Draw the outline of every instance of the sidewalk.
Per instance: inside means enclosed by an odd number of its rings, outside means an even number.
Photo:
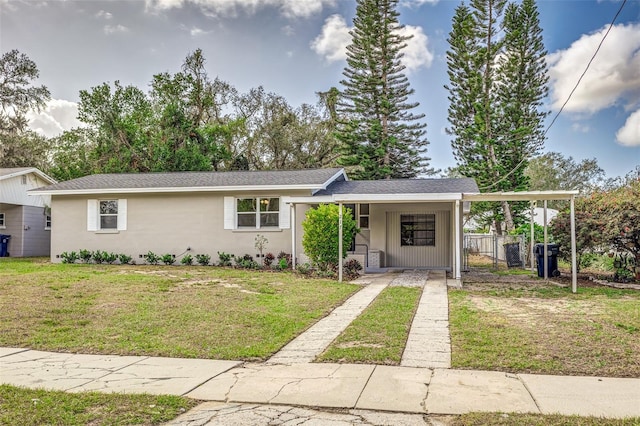
[[[406,413],[433,414],[458,414],[475,411],[498,412],[523,412],[621,418],[640,415],[640,379],[555,376],[505,373],[501,372],[344,364],[314,364],[310,363],[286,365],[248,364],[233,361],[94,355],[63,354],[22,349],[0,348],[0,383],[60,390],[72,392],[89,391],[140,393],[183,395],[201,400],[231,403],[271,404],[328,408],[341,408]]]

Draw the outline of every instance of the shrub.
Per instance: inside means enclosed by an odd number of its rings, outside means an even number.
[[[93,253],[90,251],[85,249],[81,249],[79,252],[79,256],[80,260],[84,263],[88,263],[91,261],[92,255]]]
[[[269,253],[266,254],[263,261],[265,266],[269,268],[271,267],[275,258],[274,254],[269,252]]]
[[[104,261],[105,263],[105,257],[107,254],[108,253],[98,250],[97,250],[93,252],[91,256],[96,264],[102,264]]]
[[[301,274],[306,276],[310,276],[313,272],[313,269],[310,263],[303,263],[303,264],[297,265],[297,272]]]
[[[192,265],[194,260],[192,256],[190,254],[186,254],[180,261],[182,265]],[[207,262],[208,264],[208,261]]]
[[[218,265],[221,266],[231,266],[232,264],[232,257],[233,259],[235,255],[227,253],[223,252],[217,252],[219,259]]]
[[[105,263],[112,264],[117,260],[118,260],[118,255],[114,253],[110,252],[112,253],[103,252],[104,256],[104,259],[103,259]]]
[[[354,259],[348,259],[343,265],[343,275],[347,280],[351,280],[355,279],[359,277],[359,272],[363,270],[363,268],[361,264],[358,260]]]
[[[210,262],[211,258],[211,256],[206,254],[196,254],[195,258],[197,263],[202,266],[208,266]]]
[[[284,258],[280,258],[278,262],[278,269],[283,270],[284,270],[288,269],[289,265],[289,263],[286,258],[282,257]]]
[[[175,256],[171,254],[165,254],[161,256],[160,260],[166,265],[172,265],[175,261]]]
[[[157,255],[151,251],[150,251],[145,255],[144,256],[148,264],[155,265],[156,265],[160,262],[161,258]]]
[[[277,255],[278,265],[280,269],[286,269],[292,266],[291,258],[291,254],[289,254],[283,251],[282,251]]]
[[[250,269],[256,269],[259,267],[258,263],[254,261],[252,256],[248,254],[246,254],[240,257],[234,257],[235,266],[239,268]]]
[[[62,260],[62,263],[71,264],[75,263],[78,259],[79,258],[78,253],[74,252],[76,251],[72,251],[68,253],[67,252],[63,252],[60,256]]]
[[[132,259],[132,257],[128,255],[124,254],[119,254],[118,257],[119,262],[124,265],[124,264],[128,264],[131,263]]]
[[[302,245],[311,262],[321,270],[332,270],[338,265],[339,249],[339,206],[332,204],[321,204],[317,208],[308,210],[305,218],[302,224],[304,232],[302,239]],[[343,207],[343,236],[342,240],[343,248],[343,258],[346,257],[347,248],[349,247],[354,236],[358,231],[355,220],[351,214],[350,210]]]

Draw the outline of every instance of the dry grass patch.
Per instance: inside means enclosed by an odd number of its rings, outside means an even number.
[[[619,290],[606,287],[579,287],[578,294],[571,294],[570,289],[543,282],[534,284],[518,283],[505,284],[484,282],[471,284],[462,290],[449,291],[452,346],[452,362],[454,367],[548,374],[559,374],[625,377],[640,377],[640,292],[631,290]]]
[[[29,347],[35,349],[57,351],[225,359],[264,360],[355,292],[360,287],[333,281],[305,279],[290,273],[266,273],[207,267],[84,265],[55,265],[24,260],[3,261],[0,277],[0,346]]]

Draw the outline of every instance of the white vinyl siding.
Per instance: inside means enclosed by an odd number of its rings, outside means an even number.
[[[388,267],[431,267],[438,268],[450,266],[450,218],[450,213],[446,211],[394,211],[386,213],[386,259]],[[435,219],[433,234],[429,231],[429,237],[433,236],[434,245],[402,245],[402,216],[417,216],[426,215]],[[430,238],[424,236],[425,240],[420,242],[431,244]],[[427,232],[423,230],[418,232]]]

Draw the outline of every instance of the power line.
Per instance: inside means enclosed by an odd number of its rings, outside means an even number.
[[[609,34],[617,19],[628,0],[623,0],[620,7],[614,17],[591,58],[565,101],[543,133],[543,139],[554,124],[559,116],[562,112],[581,82],[599,51],[605,40]],[[490,185],[481,189],[483,190],[490,189],[506,179],[518,169],[528,158],[525,157],[509,172],[497,181]]]

